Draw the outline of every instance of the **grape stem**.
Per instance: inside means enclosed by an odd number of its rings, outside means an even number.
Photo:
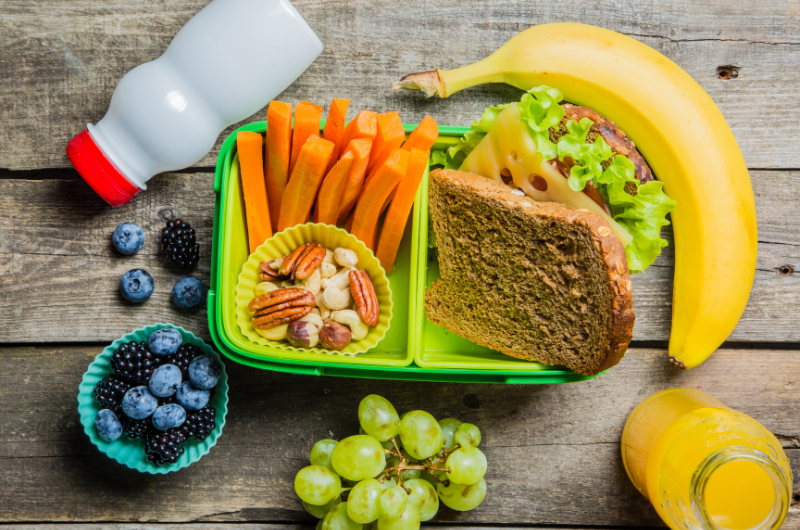
[[[397,475],[398,486],[403,487],[402,472],[408,470],[421,470],[428,471],[439,483],[447,483],[438,477],[434,472],[437,471],[449,473],[452,469],[437,467],[444,461],[447,454],[460,446],[457,445],[449,450],[443,450],[438,454],[439,458],[434,464],[432,456],[426,459],[427,464],[418,465],[420,464],[413,465],[404,457],[400,450],[394,437],[389,439],[395,449],[385,449],[385,454],[396,457],[399,461],[398,465],[384,470],[378,476],[382,476],[381,483],[393,472]]]

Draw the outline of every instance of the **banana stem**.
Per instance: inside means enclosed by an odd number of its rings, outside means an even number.
[[[404,75],[398,82],[392,83],[392,88],[395,92],[410,91],[421,91],[428,97],[437,96],[441,98],[445,98],[465,88],[488,83],[500,83],[505,82],[504,75],[496,70],[490,56],[476,63],[450,70],[444,70],[438,69]]]

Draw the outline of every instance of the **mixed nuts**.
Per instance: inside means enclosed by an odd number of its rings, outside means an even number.
[[[252,315],[252,324],[260,335],[271,340],[286,340],[295,347],[306,348],[321,347],[332,350],[341,350],[352,342],[364,339],[372,326],[376,327],[380,318],[380,310],[374,285],[368,271],[357,269],[358,258],[355,252],[346,248],[328,249],[316,242],[303,244],[281,258],[260,263],[260,277],[263,281],[255,287],[255,296],[247,306]]]

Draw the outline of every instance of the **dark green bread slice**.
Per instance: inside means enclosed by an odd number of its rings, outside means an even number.
[[[427,291],[425,301],[428,319],[471,341],[517,358],[565,366],[580,374],[594,375],[618,363],[624,354],[631,339],[634,320],[631,285],[623,246],[601,215],[585,211],[577,211],[562,204],[537,202],[513,192],[504,184],[473,174],[450,170],[436,170],[430,174],[429,209],[438,248],[441,278]]]

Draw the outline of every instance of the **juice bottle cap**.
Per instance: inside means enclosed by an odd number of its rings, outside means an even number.
[[[66,148],[66,153],[76,170],[98,195],[111,205],[117,207],[124,205],[132,199],[141,189],[134,185],[110,162],[91,137],[87,129],[83,131],[71,139]]]

